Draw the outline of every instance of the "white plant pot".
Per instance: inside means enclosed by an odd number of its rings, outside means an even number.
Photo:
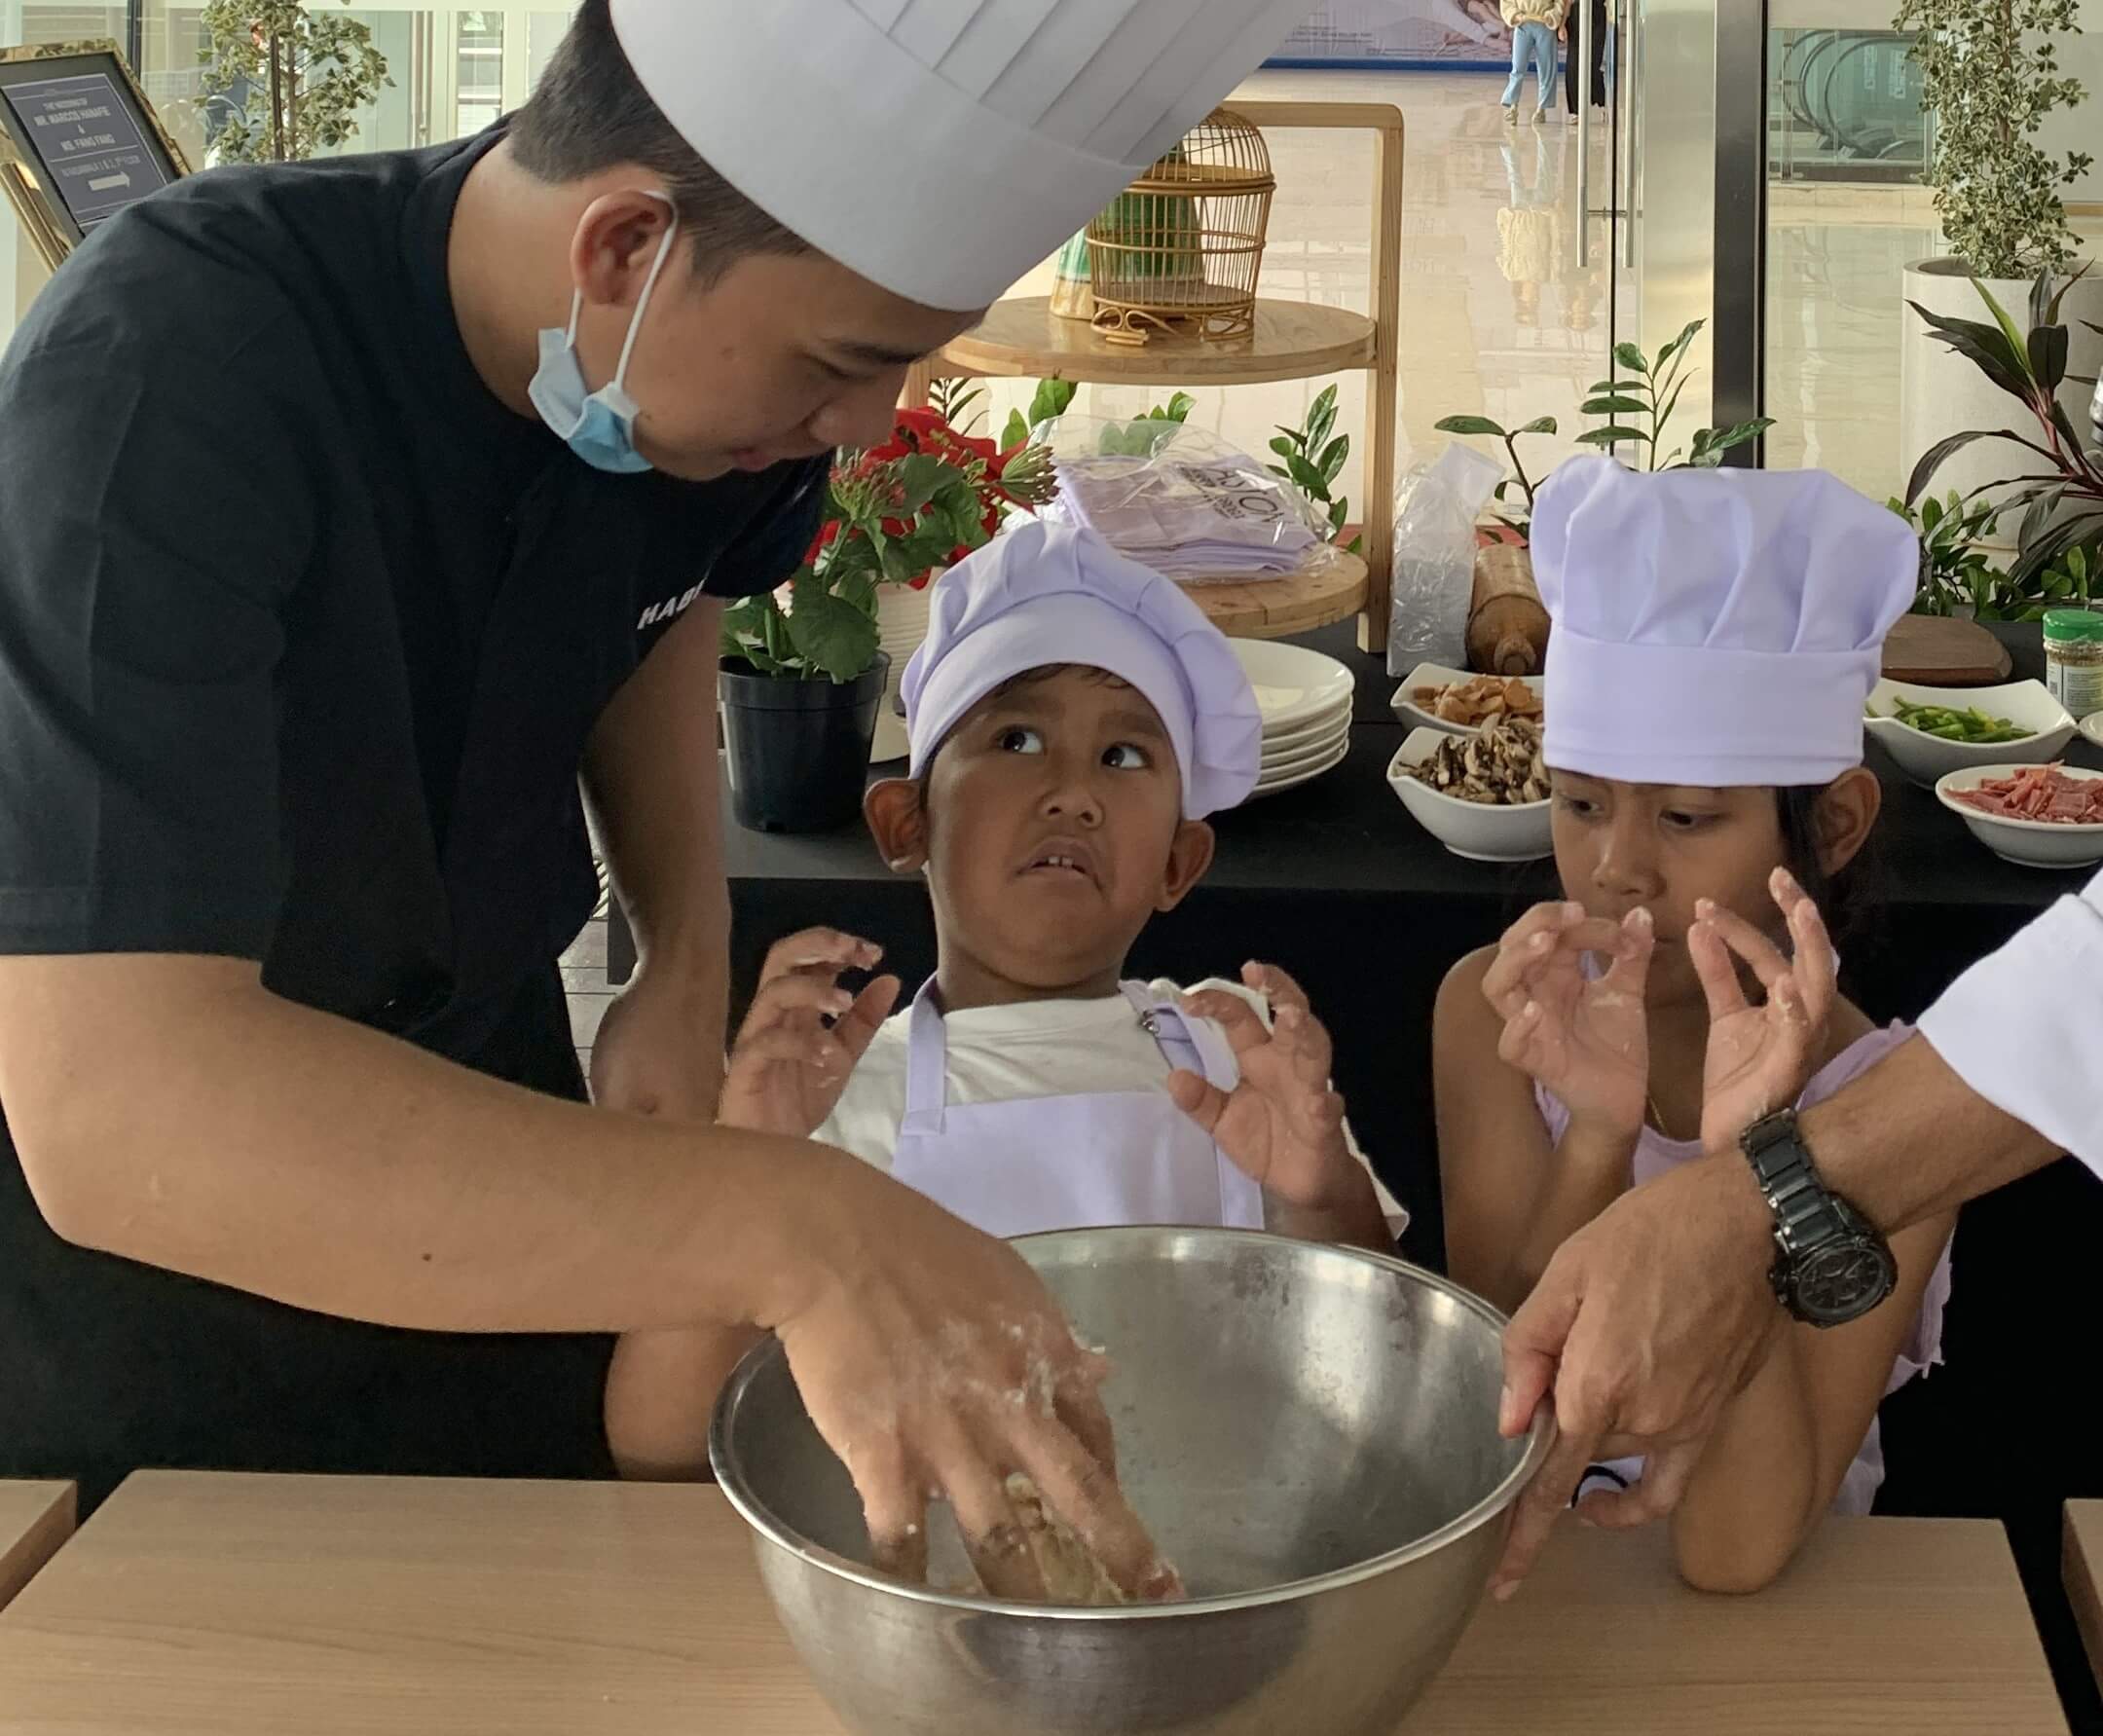
[[[1993,386],[1972,361],[1945,347],[1908,306],[1901,309],[1900,488],[1903,489],[1921,456],[1942,439],[1963,430],[2010,428],[2031,440],[2042,432],[2024,405]],[[2069,331],[2069,377],[2059,388],[2059,399],[2075,428],[2087,438],[2090,387],[2071,376],[2095,376],[2103,359],[2103,339],[2082,322],[2103,323],[2103,277],[2092,273],[2066,292],[2059,316]],[[1991,323],[1992,317],[1958,260],[1938,258],[1912,262],[1903,271],[1903,297],[1942,316]],[[1939,498],[1953,488],[1964,494],[2012,475],[2039,473],[2046,461],[2007,441],[1983,440],[1963,449],[1942,462],[1928,486]],[[1984,279],[1984,283],[2021,330],[2028,330],[2030,279]],[[1999,542],[2012,546],[2018,526],[2012,520],[2003,523]],[[2001,490],[1987,498],[2003,498],[2013,490]]]
[[[910,751],[904,721],[896,709],[906,664],[926,637],[934,591],[941,572],[918,591],[897,583],[878,586],[876,613],[880,648],[891,654],[890,674],[879,709],[871,758],[877,764],[904,758]]]

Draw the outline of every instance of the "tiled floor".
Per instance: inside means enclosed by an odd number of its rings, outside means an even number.
[[[569,1001],[573,1041],[588,1079],[592,1047],[600,1022],[614,994],[607,979],[607,921],[601,916],[591,920],[560,961]]]

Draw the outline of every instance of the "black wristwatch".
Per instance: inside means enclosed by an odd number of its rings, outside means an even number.
[[[1824,1185],[1798,1130],[1795,1111],[1786,1109],[1755,1124],[1741,1136],[1741,1145],[1773,1214],[1777,1257],[1769,1280],[1782,1304],[1795,1319],[1820,1327],[1838,1326],[1863,1317],[1892,1294],[1898,1274],[1887,1240],[1846,1200]]]

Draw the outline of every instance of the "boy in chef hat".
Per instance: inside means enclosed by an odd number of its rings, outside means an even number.
[[[832,930],[804,932],[774,946],[730,1060],[720,1114],[730,1124],[814,1137],[856,1153],[996,1236],[1131,1222],[1271,1229],[1388,1250],[1406,1216],[1365,1166],[1329,1081],[1330,1041],[1296,984],[1279,969],[1250,964],[1241,984],[1210,981],[1186,996],[1171,983],[1127,981],[1125,959],[1151,916],[1178,905],[1214,855],[1207,815],[1244,799],[1260,773],[1261,719],[1246,678],[1225,638],[1172,582],[1123,557],[1094,533],[1026,522],[959,564],[936,588],[929,634],[903,681],[910,745],[909,777],[875,785],[866,801],[869,830],[895,871],[925,874],[937,920],[938,969],[905,1012],[887,1018],[901,985],[885,977],[850,995],[837,975],[877,963],[879,948]],[[609,1433],[624,1465],[664,1475],[702,1464],[710,1401],[745,1340],[694,1332],[625,1342],[609,1390]]]
[[[1812,896],[1840,883],[1874,828],[1881,789],[1862,763],[1863,704],[1879,675],[1881,642],[1915,591],[1918,543],[1901,520],[1821,471],[1679,470],[1640,475],[1604,457],[1569,462],[1539,491],[1531,546],[1551,619],[1544,751],[1553,781],[1555,856],[1566,902],[1540,905],[1449,975],[1434,1014],[1434,1069],[1452,1274],[1510,1310],[1524,1300],[1559,1244],[1633,1185],[1721,1147],[1775,1107],[1826,1097],[1905,1039],[1904,1027],[1877,1028],[1834,988],[1837,959]],[[1770,1352],[1706,1447],[1673,1523],[1679,1570],[1696,1587],[1739,1591],[1761,1587],[1785,1567],[1824,1510],[1865,1513],[1883,1474],[1875,1413],[1884,1395],[1937,1361],[1953,1218],[1941,1217],[1893,1237],[1899,1283],[1892,1299],[1858,1322],[1823,1333],[1781,1316]],[[1579,1495],[1628,1486],[1642,1461],[1597,1467]]]

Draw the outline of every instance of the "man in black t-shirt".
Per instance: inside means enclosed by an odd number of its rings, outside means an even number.
[[[943,344],[1213,102],[1290,24],[1297,0],[1207,0],[1168,33],[1147,0],[981,7],[943,25],[861,0],[587,0],[537,93],[510,124],[426,152],[196,176],[102,226],[45,290],[0,363],[0,1473],[82,1476],[98,1493],[135,1464],[592,1475],[607,1469],[599,1395],[612,1330],[747,1320],[780,1332],[817,1422],[853,1466],[880,1538],[905,1535],[929,1491],[1028,1465],[1130,1583],[1147,1571],[1147,1544],[1097,1459],[1107,1436],[1087,1358],[1018,1259],[842,1153],[710,1125],[723,1046],[725,932],[713,713],[720,602],[779,583],[812,540],[830,453],[885,436],[906,365]],[[587,1108],[554,962],[595,899],[579,774],[644,958],[598,1038]],[[1055,1377],[1056,1408],[1011,1407],[1033,1349]]]

